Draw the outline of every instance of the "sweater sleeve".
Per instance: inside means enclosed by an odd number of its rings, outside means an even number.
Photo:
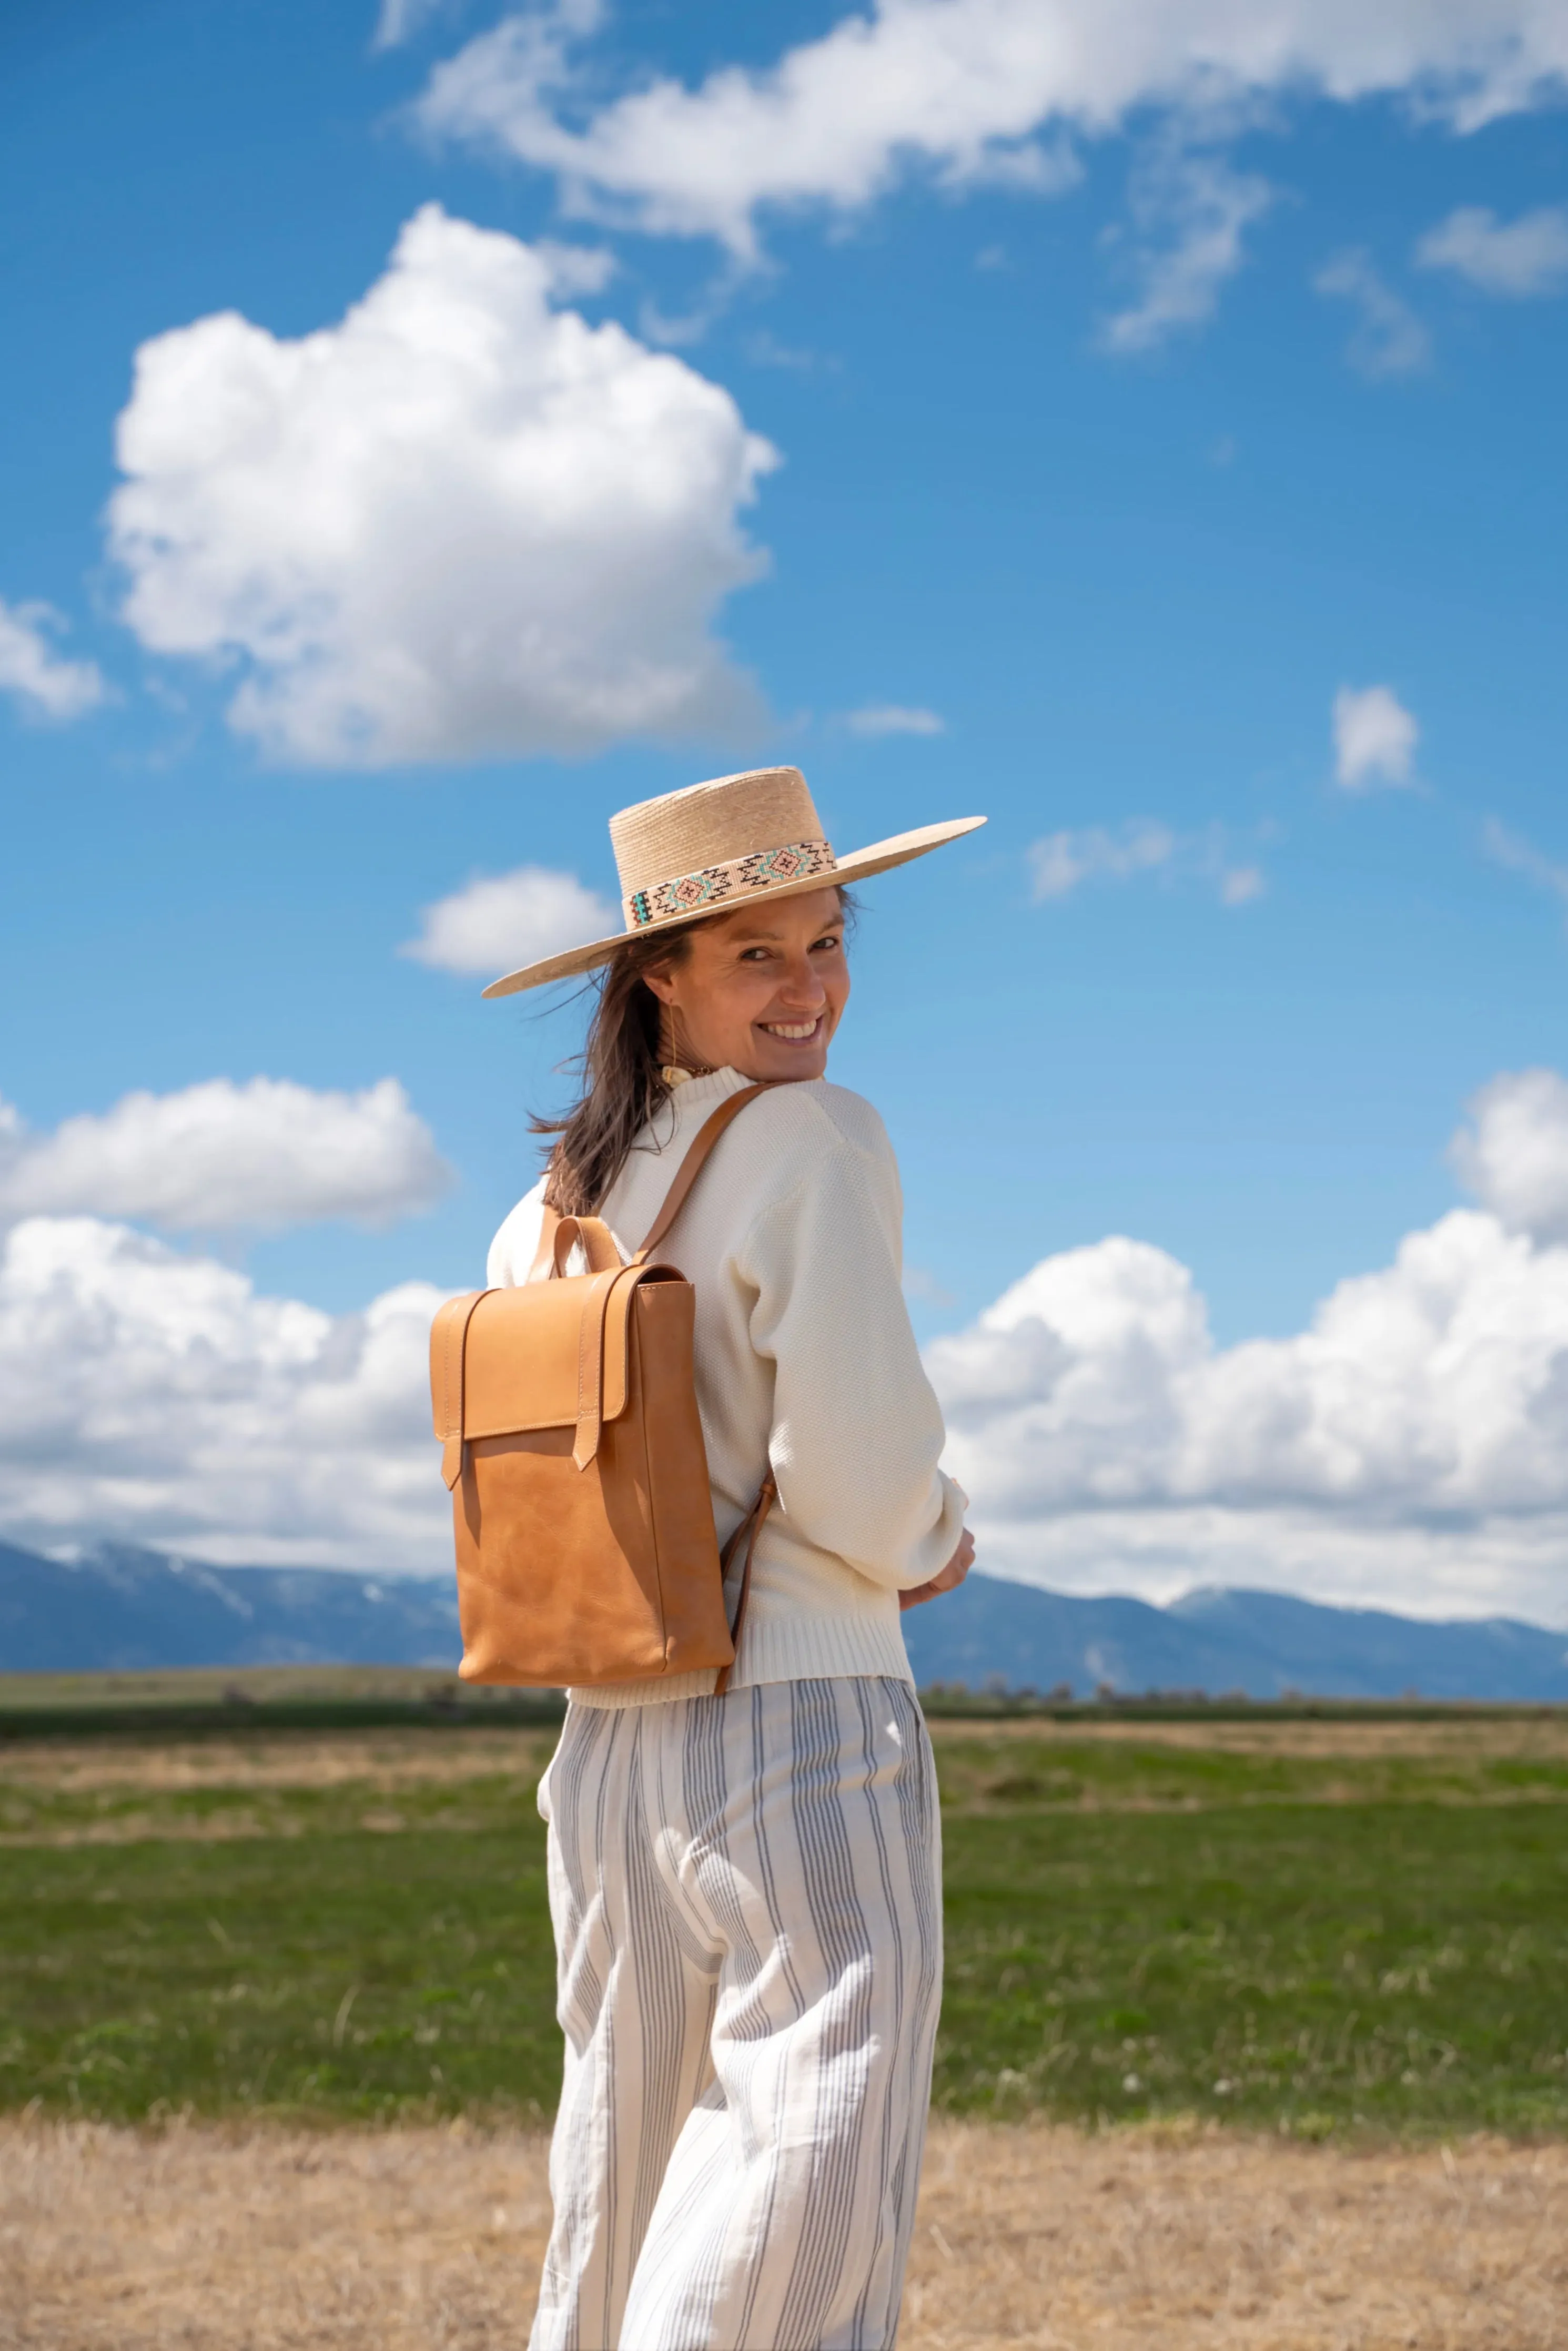
[[[901,1288],[901,1197],[891,1149],[885,1158],[841,1139],[821,1152],[802,1181],[758,1221],[738,1255],[738,1270],[756,1294],[749,1324],[754,1346],[775,1368],[775,1395],[769,1455],[783,1512],[803,1537],[886,1588],[913,1588],[938,1573],[958,1544],[967,1497],[937,1467],[946,1437],[939,1407],[921,1364]]]
[[[487,1257],[486,1284],[489,1288],[519,1286],[526,1282],[538,1245],[543,1216],[543,1202],[547,1176],[542,1176],[507,1217],[491,1243]]]

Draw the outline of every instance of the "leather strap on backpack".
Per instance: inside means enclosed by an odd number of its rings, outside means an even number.
[[[557,1278],[563,1277],[569,1255],[573,1245],[581,1246],[591,1273],[622,1270],[624,1262],[611,1229],[599,1217],[584,1215],[556,1217],[549,1255],[549,1269]]]
[[[736,1656],[718,1672],[715,1687],[716,1696],[727,1692],[739,1652],[740,1636],[749,1593],[753,1561],[757,1539],[777,1493],[776,1480],[770,1468],[749,1511],[732,1533],[721,1554],[721,1571],[727,1574],[737,1545],[745,1536],[745,1552],[741,1582],[735,1616],[730,1630]]]
[[[602,1389],[605,1324],[612,1290],[628,1276],[636,1280],[635,1270],[621,1263],[618,1257],[613,1267],[592,1277],[592,1285],[583,1307],[580,1323],[578,1416],[572,1459],[581,1472],[597,1455],[602,1421]]]
[[[738,1113],[769,1087],[759,1081],[727,1098],[710,1115],[690,1144],[656,1217],[632,1261],[642,1265],[667,1236],[714,1146]],[[741,1583],[731,1634],[737,1658],[750,1586],[757,1538],[778,1492],[770,1468],[752,1505],[726,1544],[721,1554],[721,1571],[727,1574],[738,1545],[745,1543]],[[714,1694],[722,1694],[728,1688],[736,1659],[718,1672]]]
[[[710,1114],[686,1151],[656,1217],[632,1261],[643,1263],[670,1231],[712,1149],[738,1113],[769,1087],[759,1081],[727,1098]]]
[[[769,1086],[758,1081],[727,1099],[711,1113],[688,1147],[654,1222],[630,1262],[642,1264],[669,1232],[714,1146],[738,1113]],[[548,1204],[542,1210],[539,1240],[527,1279],[530,1281],[562,1272],[570,1248],[580,1240],[592,1273],[620,1262],[610,1230],[597,1217],[563,1217]]]
[[[669,1233],[710,1153],[737,1115],[768,1087],[759,1081],[730,1096],[711,1113],[687,1150],[658,1214],[632,1262],[643,1264]],[[721,1570],[727,1574],[740,1541],[745,1542],[741,1583],[731,1634],[737,1659],[748,1596],[757,1540],[777,1494],[775,1477],[770,1468],[749,1510],[732,1534],[721,1555]],[[718,1672],[714,1694],[722,1694],[728,1688],[736,1659]]]
[[[452,1298],[438,1311],[432,1330],[432,1354],[434,1432],[443,1444],[442,1474],[448,1490],[455,1489],[462,1474],[465,1443],[464,1394],[465,1345],[468,1328],[476,1305],[489,1291],[483,1290]]]

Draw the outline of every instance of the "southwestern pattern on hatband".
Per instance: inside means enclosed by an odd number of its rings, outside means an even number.
[[[705,868],[634,893],[625,903],[629,923],[636,929],[658,921],[696,914],[737,893],[763,890],[837,870],[831,847],[824,839],[787,844]]]

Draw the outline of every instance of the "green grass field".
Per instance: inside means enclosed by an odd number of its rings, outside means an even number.
[[[1568,1725],[1545,1722],[1537,1734],[1477,1722],[1358,1740],[1348,1730],[1234,1741],[1186,1726],[1183,1745],[1132,1726],[941,1726],[948,1918],[948,1985],[937,2066],[937,2101],[951,2111],[1087,2120],[1181,2114],[1328,2132],[1568,2131]],[[208,2116],[262,2110],[329,2121],[455,2113],[548,2116],[558,2080],[542,1831],[532,1801],[549,1732],[497,1729],[254,1734],[216,1742],[11,1740],[0,1753],[0,2104],[129,2119],[187,2107]]]

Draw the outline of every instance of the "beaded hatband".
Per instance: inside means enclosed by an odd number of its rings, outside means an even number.
[[[758,891],[837,870],[831,847],[824,839],[789,844],[711,866],[632,893],[624,904],[631,926],[640,928],[658,921],[697,913],[738,893]]]

